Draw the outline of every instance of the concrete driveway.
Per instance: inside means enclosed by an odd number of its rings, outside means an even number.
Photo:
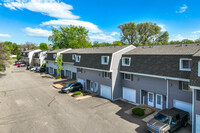
[[[51,86],[55,80],[51,78],[45,77],[41,78],[40,74],[24,70],[26,68],[18,68],[12,65],[11,68],[8,68],[6,73],[0,73],[0,133],[131,133],[135,132],[142,133],[147,133],[146,129],[145,124],[142,120],[131,117],[123,112],[135,106],[121,101],[111,102],[108,100],[98,97],[94,97],[81,100],[77,100],[72,97],[68,95],[59,93],[56,89]]]

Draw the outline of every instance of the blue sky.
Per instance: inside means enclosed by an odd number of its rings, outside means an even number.
[[[52,0],[0,0],[0,41],[10,41],[18,43],[32,42],[38,44],[42,42],[48,42],[48,36],[51,35],[51,28],[54,27],[65,26],[71,24],[85,26],[89,31],[90,41],[111,42],[115,40],[120,40],[118,25],[128,22],[134,22],[138,23],[143,22],[154,22],[161,26],[163,31],[167,30],[170,35],[170,40],[181,40],[186,38],[194,40],[200,37],[200,12],[199,8],[200,2],[199,0],[64,0],[60,1]]]

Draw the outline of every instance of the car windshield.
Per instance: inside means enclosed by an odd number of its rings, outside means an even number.
[[[170,118],[169,117],[159,113],[157,114],[153,117],[157,120],[162,122],[166,124],[169,124],[170,120]]]
[[[73,84],[71,83],[69,84],[67,84],[66,87],[69,87]]]

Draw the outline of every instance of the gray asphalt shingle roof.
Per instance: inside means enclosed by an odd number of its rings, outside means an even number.
[[[63,54],[66,53],[71,53],[86,54],[91,54],[95,53],[93,54],[104,53],[114,53],[120,50],[129,46],[130,45],[123,45],[119,46],[113,46],[99,47],[86,48],[74,49],[73,49],[69,51],[64,52]]]
[[[179,44],[176,44],[172,45],[157,45],[153,47],[151,46],[140,46],[130,51],[123,55],[191,55],[195,54],[199,49],[200,51],[200,45],[198,44],[183,44],[182,46]]]

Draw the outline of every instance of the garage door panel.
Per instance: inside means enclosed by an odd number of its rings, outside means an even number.
[[[123,99],[133,102],[136,102],[136,90],[129,88],[123,87]]]
[[[101,91],[100,95],[103,97],[110,99],[111,99],[111,87],[103,85],[101,85]]]
[[[192,119],[192,104],[190,103],[185,102],[177,100],[174,100],[174,107],[188,112],[190,113],[190,119]]]

